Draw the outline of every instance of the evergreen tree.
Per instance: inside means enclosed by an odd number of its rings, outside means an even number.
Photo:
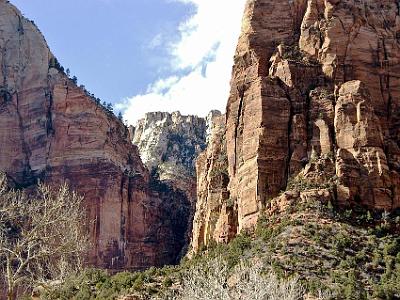
[[[108,103],[106,108],[107,108],[108,111],[113,112],[113,107],[112,103]]]

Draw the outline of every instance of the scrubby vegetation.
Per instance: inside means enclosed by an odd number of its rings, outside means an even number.
[[[303,60],[304,55],[297,44],[289,45],[287,45],[283,44],[282,47],[284,51],[283,54],[283,58],[288,60],[295,61],[299,61]]]
[[[43,299],[116,299],[119,295],[130,294],[136,295],[142,299],[183,299],[187,300],[206,299],[250,299],[295,300],[303,296],[304,290],[296,276],[287,280],[278,278],[269,267],[264,267],[261,263],[251,264],[239,258],[244,249],[241,244],[244,241],[240,238],[241,242],[236,243],[231,250],[230,256],[239,259],[234,265],[221,254],[215,255],[219,252],[214,250],[212,255],[206,255],[206,259],[200,259],[200,256],[193,260],[183,262],[179,267],[168,267],[161,269],[152,268],[145,272],[139,273],[120,273],[113,276],[107,275],[104,271],[94,270],[88,270],[82,274],[65,282],[61,288],[51,289],[44,294]]]
[[[273,265],[275,271],[283,276],[289,274],[298,274],[306,290],[316,295],[320,290],[329,291],[333,299],[398,299],[400,289],[400,247],[398,215],[389,216],[385,213],[381,216],[372,216],[369,212],[347,210],[339,214],[329,202],[326,206],[316,202],[300,204],[292,209],[290,214],[261,219],[256,230],[257,239],[253,241],[252,249],[259,249],[259,255],[265,258],[267,263]]]
[[[61,287],[53,288],[49,288],[43,293],[42,298],[47,299],[102,299],[106,300],[111,299],[115,299],[120,295],[131,293],[144,293],[150,296],[159,293],[162,288],[171,286],[171,282],[168,275],[174,271],[173,267],[167,267],[162,269],[158,269],[152,268],[145,272],[134,272],[136,273],[125,272],[114,275],[108,275],[105,271],[90,269],[78,275],[72,277],[65,281]]]
[[[300,176],[296,176],[295,178],[289,178],[286,190],[289,191],[304,191],[314,189],[329,189],[334,187],[335,185],[335,178],[332,178],[330,181],[322,183],[314,182],[314,181],[304,177]]]
[[[361,209],[345,210],[336,210],[332,203],[323,204],[318,201],[298,203],[283,213],[270,215],[266,213],[261,217],[254,232],[243,233],[228,244],[212,244],[190,259],[186,258],[178,266],[159,269],[152,268],[145,272],[127,273],[108,275],[102,271],[90,270],[65,282],[62,286],[49,290],[44,299],[115,299],[122,295],[135,295],[141,299],[302,299],[306,295],[313,295],[315,299],[400,299],[400,218],[398,214],[372,213]]]
[[[122,295],[134,294],[144,299],[257,299],[256,295],[261,299],[301,299],[303,295],[309,293],[320,299],[398,299],[400,288],[400,218],[398,214],[375,214],[361,210],[336,211],[332,204],[323,205],[319,202],[299,203],[284,214],[272,215],[265,214],[260,218],[255,231],[241,234],[228,245],[213,244],[191,259],[184,259],[179,266],[158,269],[152,268],[144,272],[127,272],[111,275],[104,271],[96,270],[87,270],[66,280],[59,286],[47,287],[42,295],[42,299],[115,299]]]

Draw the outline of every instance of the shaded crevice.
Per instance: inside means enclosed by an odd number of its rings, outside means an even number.
[[[205,236],[205,232],[206,224],[210,224],[209,219],[208,222],[206,217],[203,212],[203,215],[201,219],[202,220],[202,224],[200,230],[200,240],[201,244],[199,243],[198,247],[200,249],[208,244],[207,237]],[[204,203],[206,207],[208,204],[208,198],[210,191],[211,193],[210,185],[210,181],[208,180],[209,174],[212,170],[211,169],[211,164],[210,160],[207,159],[207,164],[206,171],[205,175],[207,179],[207,190],[205,194]],[[197,210],[197,204],[194,213],[194,216]],[[193,222],[191,223],[194,223],[194,219],[193,217]]]
[[[310,157],[308,157],[308,151],[310,148],[311,141],[313,137],[312,134],[314,124],[312,124],[311,119],[311,112],[310,108],[311,104],[311,98],[310,94],[312,90],[310,89],[305,95],[305,111],[304,116],[305,114],[306,132],[307,139],[306,144],[307,163],[310,159]],[[310,127],[311,125],[311,129]]]
[[[318,14],[318,33],[319,43],[318,48],[321,49],[324,43],[324,37],[323,33],[321,29],[321,21],[324,20],[325,20],[325,13],[324,15],[325,8],[323,4],[323,7],[320,7],[320,4],[317,0],[316,5],[316,6]]]
[[[16,101],[16,103],[15,107],[18,120],[20,133],[20,137],[22,144],[22,149],[23,153],[25,156],[25,165],[23,173],[23,185],[25,186],[29,186],[35,183],[35,179],[32,173],[32,169],[30,165],[30,160],[31,152],[29,148],[28,144],[25,139],[23,120],[19,110],[20,103],[19,102],[19,97],[18,93],[15,93]]]
[[[283,81],[279,79],[278,82],[279,87],[284,91],[286,97],[290,104],[289,109],[289,117],[287,127],[287,153],[285,165],[285,176],[284,174],[285,182],[285,187],[281,187],[283,188],[287,187],[288,182],[291,175],[290,172],[290,168],[292,156],[293,154],[293,150],[291,146],[291,136],[293,124],[294,111],[293,104],[288,88]]]
[[[48,138],[47,143],[47,151],[46,162],[46,166],[48,165],[47,162],[50,156],[51,149],[52,145],[52,138],[55,134],[55,130],[53,124],[52,110],[53,108],[53,96],[50,90],[45,92],[45,97],[48,103],[46,115],[46,122],[45,126],[46,132]]]
[[[389,89],[390,82],[389,84],[389,79],[388,77],[387,89],[388,87],[388,92],[389,96],[388,94],[387,111],[387,119],[390,120],[392,116],[392,112],[393,100],[392,96]],[[389,122],[389,126],[391,127],[391,125]]]
[[[46,115],[46,130],[47,136],[50,136],[55,134],[55,129],[53,125],[53,116],[52,112],[53,108],[53,95],[51,91],[46,91],[45,93],[45,97],[48,103]]]
[[[22,22],[22,19],[20,15],[17,15],[18,19],[18,24],[17,33],[18,31],[19,35],[23,35],[24,34],[24,30]]]
[[[122,175],[120,189],[120,196],[121,200],[120,211],[120,217],[121,221],[120,226],[120,241],[119,250],[120,258],[124,259],[125,257],[126,236],[126,219],[124,213],[124,192],[125,180],[126,176]],[[129,183],[129,176],[128,178],[128,185]],[[121,265],[116,266],[119,268],[120,266]]]
[[[2,60],[1,69],[2,67],[3,83],[3,87],[7,87],[7,69],[5,57],[6,57],[7,49],[6,51],[7,44],[7,42],[4,47],[4,48],[1,49]]]
[[[334,164],[336,161],[336,153],[338,149],[337,145],[336,136],[336,131],[334,125],[328,127],[329,129],[330,139],[331,137],[332,143],[332,147],[331,149],[333,153],[333,158]],[[336,166],[335,168],[335,174],[336,172]]]
[[[244,94],[245,90],[243,85],[239,90],[239,102],[236,122],[234,139],[235,141],[235,148],[234,153],[235,153],[233,169],[235,175],[236,174],[238,161],[237,163],[238,151],[238,143],[239,127],[241,126],[241,122],[243,118],[243,110]]]
[[[400,0],[396,1],[397,11],[397,16],[400,16],[400,1],[398,1]]]
[[[379,81],[380,95],[382,99],[383,104],[385,104],[384,85],[385,87],[384,80],[384,75],[380,74],[382,75],[379,75]]]
[[[336,106],[339,95],[336,94],[333,87],[329,87],[333,95],[333,97],[329,97],[328,99],[330,99],[332,104],[333,112],[333,119],[331,123],[327,122],[328,123],[329,137],[331,140],[331,150],[333,155],[332,156],[333,161],[336,165],[336,155],[337,149],[336,132],[334,122],[335,117],[336,113]],[[336,173],[336,166],[335,167],[335,175]]]
[[[388,54],[386,49],[386,45],[384,37],[382,37],[378,46],[377,53],[378,61],[380,65],[380,67],[384,74],[380,74],[379,77],[380,91],[382,99],[383,105],[387,108],[389,108],[390,108],[389,103],[391,101],[390,96],[391,98],[390,91],[390,76],[387,71],[388,63]],[[386,103],[385,98],[385,94],[388,93],[388,103]],[[389,118],[390,112],[390,110],[388,109],[387,114],[387,118]],[[380,56],[383,54],[383,57]]]
[[[386,74],[384,75],[386,80],[385,81],[386,86],[385,86],[388,98],[387,101],[387,107],[386,105],[387,111],[387,118],[390,119],[391,117],[392,109],[392,96],[390,86],[390,73],[388,69],[389,67],[390,69],[389,61],[389,57],[388,52],[386,48],[386,43],[384,37],[382,40],[382,45],[384,53],[384,60],[385,58],[384,64],[385,72]],[[384,92],[383,90],[382,93]]]
[[[100,211],[100,201],[96,201],[95,204],[95,210],[96,208],[95,215],[95,219],[93,220],[94,226],[94,250],[96,261],[96,265],[98,265],[98,264],[101,259],[99,251],[99,246],[100,238],[99,240],[100,234],[100,224],[101,220]]]
[[[287,100],[288,98],[290,104],[289,109],[289,120],[287,130],[288,128],[288,133],[287,131],[288,137],[288,146],[288,154],[286,162],[285,179],[285,187],[287,187],[288,182],[291,175],[290,173],[290,169],[291,161],[293,153],[293,150],[291,146],[291,136],[293,124],[293,116],[294,118],[293,111],[293,106],[292,101],[289,94],[287,94]]]

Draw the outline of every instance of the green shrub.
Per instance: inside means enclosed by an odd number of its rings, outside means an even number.
[[[136,279],[133,284],[132,288],[137,291],[142,289],[144,285],[145,280],[144,279],[144,275],[141,273]]]
[[[352,243],[352,239],[348,235],[341,232],[340,232],[335,236],[334,245],[336,250],[340,252],[344,251],[346,248],[350,247]]]
[[[226,259],[229,268],[232,268],[237,265],[242,257],[245,250],[250,248],[251,244],[251,237],[247,235],[243,232],[230,242],[226,250]]]
[[[121,272],[123,273],[118,273],[111,278],[112,285],[116,287],[118,287],[119,290],[126,290],[132,287],[139,276],[139,274],[137,273]]]
[[[384,254],[387,255],[396,256],[399,252],[400,254],[400,238],[397,238],[385,244],[384,249]]]
[[[166,287],[167,288],[172,286],[173,285],[173,281],[172,280],[170,277],[166,277],[163,282],[163,287]]]

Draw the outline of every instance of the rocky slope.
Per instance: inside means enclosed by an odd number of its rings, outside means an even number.
[[[255,227],[261,211],[271,208],[271,199],[277,197],[282,190],[306,190],[319,187],[321,195],[339,207],[363,207],[371,210],[392,211],[400,207],[400,56],[400,21],[398,0],[377,1],[331,0],[297,0],[291,1],[249,0],[246,6],[241,35],[236,52],[226,119],[226,133],[210,144],[207,154],[202,155],[199,162],[199,201],[194,223],[194,251],[213,240],[227,241],[243,229]],[[226,142],[227,165],[217,163]],[[211,186],[212,197],[204,196],[206,189],[201,187]]]
[[[161,183],[151,179],[149,173],[141,161],[136,147],[132,145],[127,128],[64,74],[61,67],[49,49],[44,38],[34,24],[23,17],[19,11],[5,0],[0,1],[0,170],[5,171],[18,187],[30,187],[40,180],[54,186],[66,180],[78,193],[84,195],[89,222],[89,229],[93,245],[88,257],[88,264],[109,269],[138,269],[156,265],[175,263],[185,242],[185,237],[191,205],[183,193],[172,190]]]
[[[196,254],[189,260],[184,260],[179,266],[160,269],[151,269],[143,273],[122,273],[111,276],[99,271],[95,273],[90,271],[71,278],[64,284],[51,290],[48,296],[42,299],[76,298],[141,300],[146,299],[238,299],[242,300],[265,299],[343,300],[352,299],[400,299],[400,216],[384,217],[359,211],[352,213],[337,210],[328,204],[320,190],[310,190],[299,193],[287,191],[277,203],[270,205],[272,209],[263,213],[259,219],[255,230],[249,234],[245,232],[232,239],[229,244],[215,244]],[[289,280],[294,280],[288,289],[275,289],[276,284]],[[252,267],[261,268],[261,277]],[[293,296],[293,289],[299,290],[297,296]],[[284,291],[284,295],[280,295],[278,291]],[[267,298],[268,293],[274,294]]]

